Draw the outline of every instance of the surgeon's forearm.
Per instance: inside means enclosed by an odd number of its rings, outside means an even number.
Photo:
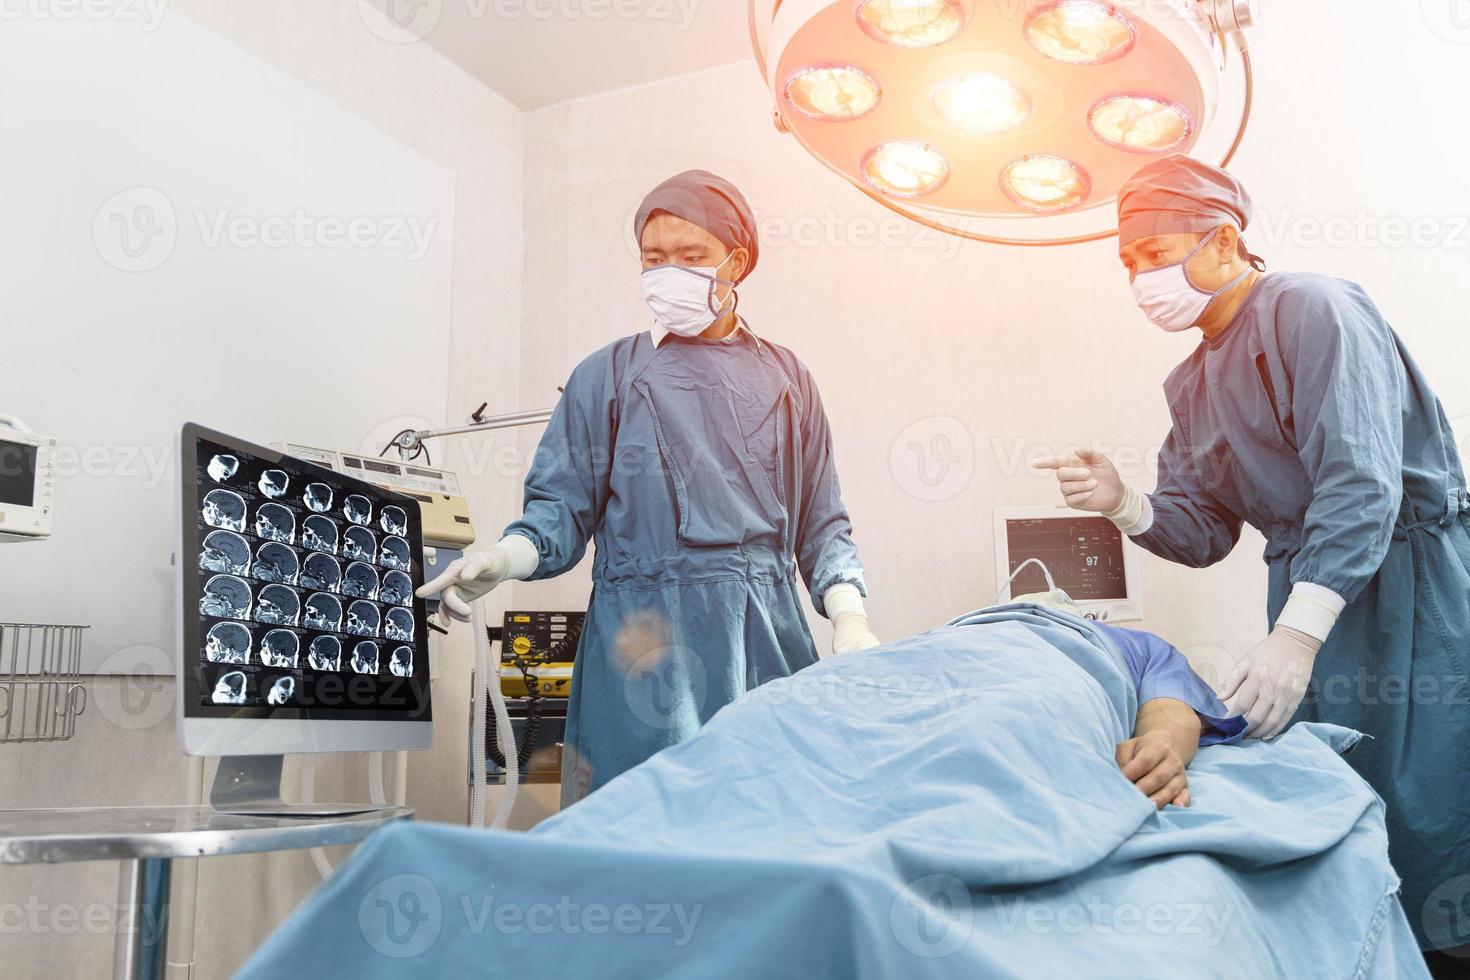
[[[1202,728],[1198,715],[1192,707],[1184,702],[1168,698],[1156,698],[1145,703],[1138,710],[1133,734],[1135,738],[1157,733],[1166,736],[1186,766],[1191,762],[1196,752]]]

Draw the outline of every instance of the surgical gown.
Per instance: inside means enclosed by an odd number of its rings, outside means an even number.
[[[690,738],[715,712],[751,688],[814,664],[818,656],[797,593],[798,568],[819,614],[826,590],[845,581],[863,589],[863,577],[837,478],[828,423],[812,376],[794,355],[741,327],[723,341],[671,335],[656,345],[648,332],[622,339],[592,355],[575,369],[549,424],[526,482],[524,516],[505,530],[531,539],[541,559],[533,579],[553,577],[575,567],[594,538],[593,592],[575,663],[563,759],[563,803],[573,802],[662,749]]]
[[[1202,343],[1165,381],[1174,426],[1161,453],[1152,527],[1133,539],[1161,557],[1200,568],[1230,553],[1244,520],[1264,534],[1269,575],[1268,616],[1273,625],[1296,582],[1314,582],[1349,602],[1316,659],[1310,688],[1294,720],[1329,722],[1369,734],[1348,759],[1386,801],[1391,859],[1404,880],[1404,905],[1422,946],[1443,948],[1470,941],[1470,868],[1470,499],[1458,450],[1442,407],[1404,346],[1359,285],[1322,276],[1274,273],[1260,281],[1230,326]]]

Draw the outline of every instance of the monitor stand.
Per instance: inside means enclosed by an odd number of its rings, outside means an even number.
[[[259,816],[314,818],[372,813],[385,808],[371,804],[285,803],[281,798],[281,777],[284,757],[280,755],[220,756],[209,800],[212,809],[222,813]]]

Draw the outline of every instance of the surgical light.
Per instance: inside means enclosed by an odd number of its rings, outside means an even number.
[[[1085,201],[1091,187],[1086,174],[1076,163],[1058,156],[1039,154],[1024,157],[1009,164],[1002,173],[1002,186],[1007,195],[1022,206],[1045,212],[1069,210]]]
[[[934,191],[948,179],[950,168],[944,156],[931,146],[916,141],[887,141],[868,153],[862,164],[863,176],[872,187],[883,193],[904,198],[917,197]]]
[[[1166,152],[1180,146],[1190,135],[1190,120],[1183,109],[1172,103],[1144,95],[1115,95],[1102,99],[1089,113],[1089,122],[1093,133],[1101,140],[1116,147],[1144,152]]]
[[[934,104],[941,117],[950,125],[965,132],[977,135],[994,135],[1018,128],[1031,116],[1032,106],[1029,98],[1005,78],[991,74],[966,74],[951,77],[939,86],[934,95]]]
[[[1252,70],[1243,32],[1256,21],[1255,0],[747,0],[756,58],[776,103],[776,127],[794,137],[811,155],[885,207],[931,228],[980,241],[1032,245],[1091,241],[1114,235],[1116,193],[1140,165],[1140,155],[1179,152],[1222,166],[1228,165],[1244,137],[1254,96]]]
[[[870,37],[894,46],[910,48],[928,47],[948,42],[959,34],[964,25],[964,7],[956,0],[858,0],[855,11],[857,23]]]
[[[1137,32],[1130,20],[1110,5],[1094,0],[1063,0],[1052,5],[1037,10],[1030,15],[1025,26],[1026,39],[1035,50],[1056,61],[1074,65],[1096,65],[1116,60],[1128,54],[1137,40]]]
[[[863,117],[875,109],[881,98],[881,89],[871,75],[859,68],[849,65],[806,66],[793,74],[787,82],[785,93],[789,104],[808,117],[832,121],[849,120]]]

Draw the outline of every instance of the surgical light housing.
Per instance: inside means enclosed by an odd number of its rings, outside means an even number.
[[[1247,128],[1253,96],[1250,61],[1242,33],[1259,15],[1253,0],[748,0],[756,57],[776,102],[776,122],[819,161],[892,210],[934,228],[981,241],[1034,245],[1094,240],[1115,234],[1115,195],[1145,155],[1182,152],[1222,166],[1230,161]]]

